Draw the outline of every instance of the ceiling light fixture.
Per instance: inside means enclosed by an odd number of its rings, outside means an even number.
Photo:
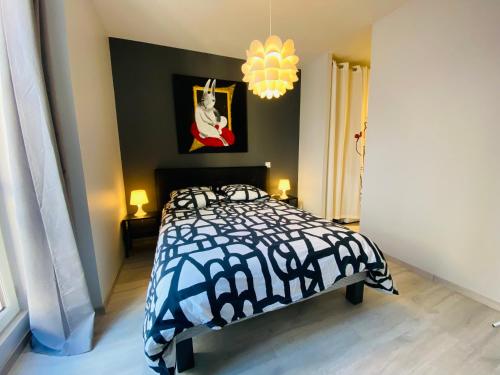
[[[246,52],[247,58],[246,62],[242,65],[243,81],[248,83],[248,89],[253,91],[254,94],[266,99],[277,98],[285,94],[287,90],[293,90],[293,83],[298,81],[297,74],[298,70],[296,66],[299,60],[298,56],[295,55],[295,49],[293,40],[289,39],[282,43],[281,39],[276,35],[272,35],[271,0],[269,2],[269,36],[263,45],[259,40],[253,40]]]

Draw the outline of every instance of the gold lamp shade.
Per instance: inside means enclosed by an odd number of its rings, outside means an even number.
[[[293,40],[289,39],[282,43],[281,39],[276,35],[272,35],[267,38],[264,44],[257,40],[252,41],[249,48],[246,52],[247,56],[247,61],[242,65],[243,81],[248,83],[248,89],[253,91],[254,94],[266,99],[277,98],[285,94],[287,90],[293,89],[293,83],[298,81],[297,74],[298,70],[296,66],[299,60],[298,56],[295,55],[295,49]]]

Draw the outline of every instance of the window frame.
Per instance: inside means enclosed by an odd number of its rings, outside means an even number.
[[[0,229],[0,303],[1,307],[0,314],[0,336],[20,311],[18,299],[16,293],[11,271],[9,264],[2,234]]]

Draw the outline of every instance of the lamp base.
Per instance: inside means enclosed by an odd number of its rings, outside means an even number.
[[[142,209],[142,205],[138,205],[138,208],[135,214],[133,215],[137,217],[142,217],[146,215],[147,213]]]
[[[288,199],[288,197],[285,190],[283,190],[281,196],[280,194],[280,199]]]

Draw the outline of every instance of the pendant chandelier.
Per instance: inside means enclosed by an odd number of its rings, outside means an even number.
[[[298,56],[295,55],[295,49],[293,40],[289,39],[282,43],[281,39],[276,35],[272,35],[271,0],[269,1],[269,36],[264,44],[258,40],[253,40],[246,52],[247,58],[246,62],[242,65],[243,81],[248,83],[248,89],[253,91],[254,94],[266,99],[278,98],[286,93],[286,90],[293,90],[293,83],[298,81],[297,74],[298,70],[296,66],[299,60]]]

